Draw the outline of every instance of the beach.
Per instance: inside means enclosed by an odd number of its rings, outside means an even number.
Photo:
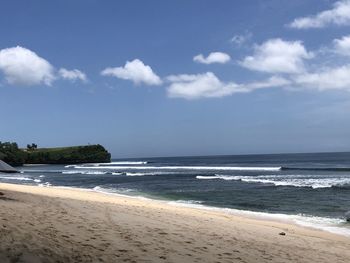
[[[8,184],[0,184],[0,190],[3,194],[0,198],[0,262],[173,262],[350,262],[350,238],[318,230],[307,228],[284,222],[270,221],[227,214],[220,212],[172,205],[159,201],[113,195],[68,188],[43,187]]]

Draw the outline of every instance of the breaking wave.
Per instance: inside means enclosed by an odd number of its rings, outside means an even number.
[[[350,171],[350,167],[281,167],[281,170],[294,170],[315,171],[325,171],[344,172]]]
[[[253,183],[271,184],[277,186],[282,186],[305,187],[310,187],[314,189],[319,188],[323,188],[338,187],[350,185],[350,177],[318,178],[309,178],[304,175],[288,175],[288,177],[284,176],[272,175],[250,176],[244,176],[222,175],[216,175],[212,176],[196,176],[197,179],[204,180],[213,180],[217,179],[226,180],[232,180]]]
[[[240,171],[277,171],[281,170],[281,167],[245,167],[223,166],[85,166],[77,165],[73,168],[80,169],[105,169],[110,170],[108,169],[115,170],[150,170],[219,170],[217,171],[221,170]]]
[[[31,178],[19,176],[0,176],[0,179],[11,180],[27,181],[33,181],[33,179]]]
[[[78,166],[92,166],[96,167],[103,166],[120,165],[144,165],[149,163],[146,161],[115,161],[117,162],[103,163],[92,163],[82,164]],[[74,168],[78,165],[66,165],[65,168]]]
[[[153,176],[162,175],[179,174],[183,174],[180,172],[126,172],[125,175],[130,176]],[[122,174],[124,174],[123,172]]]
[[[97,175],[107,174],[111,173],[107,171],[85,170],[86,171],[82,170],[22,170],[21,173],[42,173],[50,173],[69,174],[80,174],[93,175]]]
[[[62,171],[62,174],[80,174],[95,175],[101,175],[106,174],[109,172],[99,171],[82,171],[71,170],[67,171]]]

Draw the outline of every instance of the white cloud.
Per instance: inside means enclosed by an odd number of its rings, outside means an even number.
[[[206,73],[193,75],[182,74],[184,75],[174,75],[167,77],[167,80],[171,82],[167,90],[169,97],[174,98],[182,98],[190,100],[204,98],[218,98],[231,95],[235,93],[246,93],[257,89],[286,86],[291,82],[283,78],[274,76],[264,81],[245,84],[238,84],[233,82],[229,82],[225,83],[220,80],[211,72]]]
[[[307,52],[303,45],[301,41],[286,41],[279,39],[271,39],[265,42],[261,45],[255,47],[255,51],[254,55],[245,57],[243,61],[239,63],[248,69],[253,70],[271,73],[301,73],[304,69],[304,65],[303,60],[311,58],[313,56],[312,53]]]
[[[299,29],[318,28],[322,28],[332,24],[337,25],[350,25],[350,0],[344,0],[335,2],[332,9],[326,10],[312,16],[297,18],[291,23],[290,22],[289,27]]]
[[[124,67],[115,67],[113,68],[109,67],[103,70],[101,74],[105,76],[111,76],[116,77],[121,79],[130,80],[138,85],[143,83],[147,85],[158,85],[162,84],[161,78],[155,74],[150,66],[146,65],[139,59],[136,59],[132,61],[127,61]]]
[[[16,47],[8,48],[0,50],[0,71],[2,71],[8,83],[15,85],[23,85],[27,86],[43,84],[50,85],[55,79],[53,66],[49,62],[44,59],[40,57],[34,52],[28,49],[18,46]]]
[[[344,37],[340,39],[336,39],[333,41],[335,50],[338,53],[342,55],[350,56],[350,35],[346,36],[344,36]]]
[[[291,81],[288,80],[282,77],[277,76],[273,76],[268,79],[263,81],[249,83],[244,85],[245,89],[252,91],[258,89],[266,88],[281,87],[287,86],[291,84]]]
[[[193,99],[206,98],[221,97],[229,95],[233,93],[236,88],[239,88],[239,86],[233,82],[229,83],[223,83],[211,72],[201,74],[191,75],[182,74],[184,75],[169,76],[167,79],[172,82],[168,88],[168,96],[172,98],[178,98]]]
[[[350,90],[350,65],[346,65],[340,67],[320,70],[319,72],[311,73],[306,73],[296,76],[294,80],[295,84],[304,87],[322,90],[328,90],[339,89]]]
[[[212,52],[206,57],[205,57],[201,54],[198,55],[193,58],[193,61],[200,63],[206,64],[219,63],[224,64],[230,61],[231,57],[227,54],[222,52]]]
[[[74,81],[79,80],[84,82],[88,81],[87,80],[86,74],[79,70],[78,69],[68,70],[64,68],[61,68],[58,72],[61,78],[68,80]]]
[[[287,88],[292,87],[298,90],[312,89],[321,91],[334,90],[339,90],[350,91],[350,64],[334,68],[324,68],[314,72],[306,72],[291,75],[289,79],[279,76],[272,76],[266,80],[244,83],[228,82],[224,82],[219,79],[211,72],[193,75],[172,75],[166,78],[170,83],[167,89],[168,96],[171,98],[182,98],[190,100],[205,98],[218,98],[228,96],[239,93],[247,93],[262,89],[282,87],[280,88]]]
[[[230,41],[236,45],[239,46],[243,45],[243,44],[249,40],[252,36],[253,35],[249,32],[245,32],[247,33],[241,35],[239,34],[233,36]]]

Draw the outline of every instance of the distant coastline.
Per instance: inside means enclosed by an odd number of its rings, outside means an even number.
[[[84,163],[97,162],[106,163],[111,161],[111,155],[103,146],[99,144],[93,145],[88,145],[64,147],[42,148],[32,147],[27,147],[27,149],[22,149],[18,147],[17,143],[12,143],[8,142],[2,143],[0,141],[0,159],[11,165],[16,166],[21,166],[25,164],[71,164]]]

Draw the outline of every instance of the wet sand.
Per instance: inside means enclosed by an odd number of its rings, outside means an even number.
[[[162,202],[132,198],[78,190],[6,184],[0,184],[0,191],[5,195],[0,195],[0,262],[134,262],[336,262],[350,262],[350,238],[281,222],[268,221],[225,214],[218,212],[170,205]],[[282,231],[286,235],[279,235]]]

